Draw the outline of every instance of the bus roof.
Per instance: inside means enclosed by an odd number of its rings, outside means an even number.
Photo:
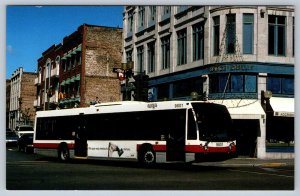
[[[190,108],[192,107],[191,103],[194,102],[205,103],[202,101],[184,101],[178,100],[180,101],[173,101],[151,102],[132,101],[110,102],[93,105],[89,107],[80,108],[64,109],[57,110],[39,111],[36,113],[37,117],[61,116],[77,115],[82,114],[108,113],[123,112],[148,111],[156,110],[179,109]]]

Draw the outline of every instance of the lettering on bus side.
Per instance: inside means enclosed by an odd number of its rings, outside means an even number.
[[[183,108],[183,104],[175,104],[175,108]]]
[[[157,103],[149,103],[147,106],[147,108],[153,108],[153,109],[157,107]]]

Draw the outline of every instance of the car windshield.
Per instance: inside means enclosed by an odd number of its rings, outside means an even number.
[[[233,131],[232,121],[229,113],[226,107],[222,105],[215,104],[199,103],[192,103],[192,105],[196,114],[198,127],[199,127],[199,135],[201,140],[212,141],[224,141],[231,140],[233,137],[234,132]]]

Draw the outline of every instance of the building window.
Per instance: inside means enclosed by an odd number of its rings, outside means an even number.
[[[151,73],[155,71],[155,42],[152,42],[148,44],[148,73]]]
[[[292,54],[294,57],[295,45],[295,19],[293,16],[293,33],[292,31],[293,35],[292,34],[293,38],[292,36],[292,43],[293,47],[292,51],[293,49]]]
[[[213,16],[213,52],[214,56],[220,55],[219,54],[219,50],[220,40],[220,18],[219,16],[215,16],[214,18]]]
[[[132,10],[128,12],[128,32],[132,32],[133,30],[133,10]]]
[[[161,47],[162,55],[161,53],[162,59],[162,69],[168,69],[170,66],[170,36],[166,36],[161,39]]]
[[[235,14],[229,14],[227,15],[226,32],[226,51],[228,54],[232,54],[235,53],[235,49],[236,35],[235,18]]]
[[[53,68],[59,67],[60,61],[60,56],[57,56],[55,60],[55,64],[54,64]]]
[[[49,78],[50,77],[51,69],[51,64],[49,63],[47,63],[46,68],[46,78]]]
[[[198,60],[203,59],[204,55],[204,27],[203,23],[200,23],[193,26],[193,59],[194,61]]]
[[[209,78],[209,83],[210,87],[209,89],[210,93],[256,93],[257,91],[257,79],[256,75],[231,74],[229,75],[227,74],[214,74],[216,75],[211,75]]]
[[[171,11],[171,6],[163,6],[162,16],[163,15],[169,15]]]
[[[267,81],[267,90],[271,91],[274,94],[279,94],[284,95],[282,94],[289,95],[294,95],[294,78],[292,77],[284,76],[286,77],[282,76],[270,75],[272,76],[268,76]]]
[[[126,53],[126,62],[131,62],[132,60],[132,50],[128,51]]]
[[[198,78],[187,79],[175,82],[174,81],[173,88],[173,98],[186,97],[190,97],[192,91],[193,92],[197,92],[200,96],[203,92],[203,79],[198,77]]]
[[[78,65],[81,65],[81,51],[80,51],[76,53],[76,61]]]
[[[281,16],[269,15],[268,18],[269,22],[268,20],[269,28],[268,26],[269,34],[268,32],[269,37],[269,41],[268,46],[269,55],[282,56],[286,55],[285,54],[285,48],[286,26],[285,28],[286,22],[286,18],[285,16]]]
[[[188,8],[188,6],[186,5],[181,5],[183,6],[178,6],[177,9],[177,13],[179,13],[187,10]]]
[[[184,29],[177,32],[177,65],[179,65],[186,64],[187,60],[187,55],[186,57],[187,51],[187,47],[186,43],[187,37],[186,29]]]
[[[139,17],[138,20],[138,27],[141,28],[139,27],[144,27],[145,23],[145,7],[143,6],[139,6],[138,17]]]
[[[254,15],[252,14],[243,14],[243,53],[246,54],[253,54],[253,40],[254,22]]]
[[[156,16],[156,6],[150,6],[149,9],[150,9],[149,16],[149,22],[152,23],[150,22],[155,22]]]
[[[144,66],[143,68],[144,60],[144,48],[145,47],[141,46],[137,48],[137,66],[138,70],[137,71],[141,73],[142,72],[144,71]]]

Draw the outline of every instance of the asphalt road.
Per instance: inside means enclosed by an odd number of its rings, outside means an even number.
[[[259,167],[219,166],[216,164],[195,165],[177,164],[159,164],[152,168],[144,168],[140,166],[136,162],[122,161],[112,161],[78,160],[67,163],[60,163],[55,159],[47,157],[43,157],[33,154],[26,154],[15,149],[7,149],[6,172],[6,188],[9,190],[294,190],[294,166]]]

